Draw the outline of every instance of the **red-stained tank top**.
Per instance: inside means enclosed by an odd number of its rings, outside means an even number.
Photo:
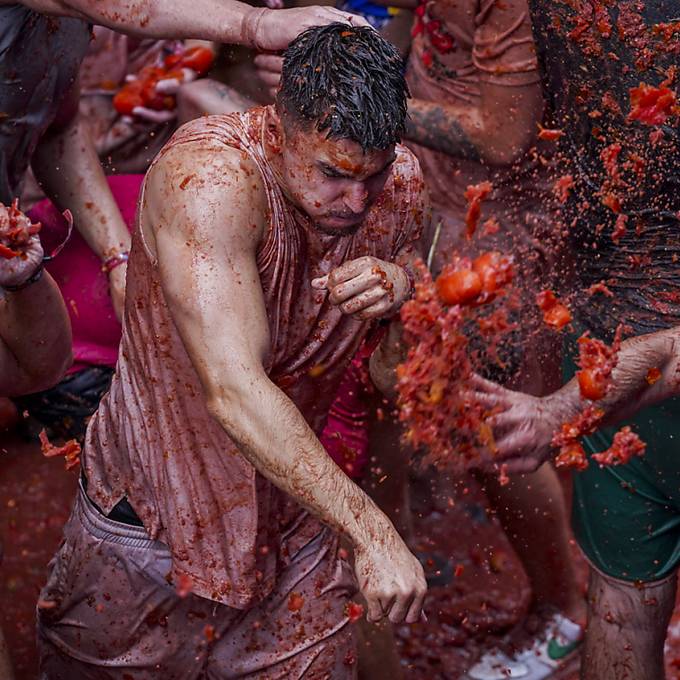
[[[196,594],[242,609],[268,594],[287,555],[321,530],[319,524],[257,472],[208,412],[201,384],[171,317],[161,285],[157,264],[143,241],[138,228],[134,235],[128,270],[126,310],[118,362],[111,388],[91,421],[86,438],[84,466],[89,481],[88,494],[106,513],[126,495],[151,536],[167,543],[173,554],[173,576],[189,576]],[[312,278],[365,254],[389,261],[419,236],[423,214],[423,183],[416,159],[401,146],[390,177],[362,226],[352,235],[326,237],[323,257],[313,262],[307,247],[308,220],[284,196],[264,153],[263,134],[269,113],[267,108],[240,114],[202,118],[179,129],[160,155],[175,145],[215,148],[215,143],[242,150],[259,168],[268,198],[268,230],[258,250],[257,257],[272,342],[266,367],[269,377],[292,399],[316,433],[320,433],[344,372],[370,325],[342,314],[310,285]],[[229,352],[229,338],[224,338],[224,351]]]

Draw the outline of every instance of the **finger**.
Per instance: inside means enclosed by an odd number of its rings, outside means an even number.
[[[383,610],[379,599],[374,597],[366,597],[367,607],[367,612],[366,617],[368,621],[373,622],[377,622],[381,620],[384,616]]]
[[[324,275],[324,276],[312,279],[311,284],[313,288],[320,290],[327,289],[328,285],[328,275]]]
[[[179,78],[166,78],[158,81],[156,85],[156,91],[162,94],[168,94],[166,95],[176,94],[180,87],[182,83]]]
[[[260,53],[255,56],[254,62],[257,68],[274,73],[281,73],[283,64],[283,57],[279,55],[264,53]]]
[[[357,276],[349,280],[330,288],[330,298],[333,304],[339,305],[349,299],[369,290],[377,285],[381,281],[380,276],[376,274],[371,270],[365,270]]]
[[[333,270],[329,275],[329,280],[332,288],[333,287],[358,275],[365,269],[372,267],[375,263],[374,259],[370,257],[361,257],[356,259],[348,261]]]
[[[492,428],[496,439],[500,439],[514,429],[521,425],[517,418],[517,415],[510,410],[507,410],[500,413],[490,416],[486,420],[487,424]]]
[[[508,406],[507,401],[502,395],[492,394],[484,392],[472,391],[466,391],[465,396],[473,402],[476,402],[489,409],[496,408],[501,408],[502,410],[506,410]]]
[[[350,13],[345,12],[334,8],[329,7],[328,10],[335,14],[337,17],[335,20],[350,24],[354,26],[371,26],[362,16]]]
[[[407,595],[398,596],[395,600],[389,612],[389,620],[393,623],[397,624],[403,622],[408,614],[412,603],[414,599],[414,592]]]
[[[156,123],[164,123],[175,118],[177,114],[173,111],[164,110],[160,111],[138,106],[133,108],[132,113],[139,118]]]
[[[473,386],[477,392],[485,392],[493,394],[503,394],[508,391],[506,389],[494,382],[484,378],[476,373],[471,373],[469,380],[469,384]]]
[[[388,298],[385,290],[378,286],[374,287],[355,296],[347,300],[339,305],[341,311],[345,314],[349,315],[356,314],[373,306],[384,298]]]
[[[385,317],[391,308],[391,303],[386,295],[384,298],[377,303],[361,311],[354,314],[353,316],[358,319],[363,320],[380,319]]]
[[[423,609],[424,600],[426,593],[426,587],[417,591],[412,601],[406,616],[405,621],[408,623],[416,623],[420,620],[427,622],[427,617]]]
[[[278,86],[280,82],[280,74],[261,70],[258,70],[258,76],[259,78],[267,88],[274,88]]]

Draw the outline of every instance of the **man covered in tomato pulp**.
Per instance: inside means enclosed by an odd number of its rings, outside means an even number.
[[[589,614],[581,677],[591,680],[655,680],[664,677],[663,655],[666,630],[673,610],[680,553],[680,461],[677,455],[678,428],[680,285],[677,262],[680,257],[680,211],[677,59],[680,52],[680,3],[669,0],[658,1],[549,3],[536,0],[530,3],[539,58],[544,68],[546,94],[554,111],[562,177],[556,179],[565,202],[560,228],[574,250],[573,267],[562,275],[575,312],[574,338],[580,337],[577,377],[549,397],[536,398],[485,385],[485,403],[503,412],[495,417],[499,454],[516,458],[509,467],[527,470],[559,451],[583,470],[576,473],[573,521],[576,538],[592,567],[589,589]]]
[[[303,33],[287,51],[276,106],[197,120],[180,129],[154,162],[146,178],[129,263],[124,329],[116,375],[88,429],[84,451],[82,487],[41,599],[39,630],[42,672],[49,678],[97,677],[102,671],[119,678],[268,677],[350,678],[356,671],[351,620],[357,619],[357,607],[349,603],[358,586],[366,600],[368,618],[414,622],[420,617],[425,585],[422,569],[384,515],[329,457],[317,439],[345,368],[375,320],[394,315],[414,285],[409,265],[426,216],[423,183],[415,158],[397,143],[404,129],[406,93],[402,61],[394,48],[370,29],[333,24]],[[338,544],[340,531],[354,542],[354,573]]]

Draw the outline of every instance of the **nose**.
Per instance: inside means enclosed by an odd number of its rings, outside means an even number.
[[[366,208],[368,197],[368,193],[363,182],[353,182],[346,190],[344,196],[344,200],[346,207],[356,214],[362,213]]]

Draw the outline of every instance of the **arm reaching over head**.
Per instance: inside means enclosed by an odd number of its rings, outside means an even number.
[[[359,585],[369,604],[369,617],[375,620],[388,614],[392,621],[415,621],[419,618],[425,590],[423,571],[386,517],[362,491],[333,462],[292,401],[268,378],[263,365],[269,349],[269,329],[256,259],[257,248],[265,228],[266,199],[258,171],[235,150],[206,145],[201,148],[178,147],[167,153],[149,173],[142,227],[156,251],[164,294],[185,346],[203,386],[211,414],[258,471],[327,524],[351,537],[356,548],[356,569]],[[223,352],[228,338],[230,352]]]
[[[307,28],[339,21],[356,25],[366,24],[362,19],[331,7],[315,6],[285,10],[256,8],[236,0],[107,0],[101,3],[88,0],[24,0],[21,4],[38,12],[63,16],[78,17],[120,32],[155,38],[195,38],[233,44],[241,44],[264,50],[283,50],[292,39]],[[0,4],[16,4],[15,0],[0,0]]]
[[[0,302],[0,396],[17,396],[45,389],[55,384],[63,375],[72,362],[71,345],[72,341],[70,323],[63,299],[56,283],[42,268],[43,251],[38,236],[34,235],[23,249],[24,257],[18,257],[8,260],[0,258],[0,288],[4,289]]]
[[[476,378],[477,396],[488,407],[501,410],[491,420],[498,449],[498,460],[508,460],[510,471],[525,472],[538,468],[553,452],[551,446],[552,437],[562,424],[575,416],[587,402],[581,398],[578,380],[574,378],[555,393],[544,397],[535,397],[506,389],[480,378]],[[632,416],[646,407],[680,394],[680,328],[675,328],[632,338],[622,343],[617,364],[612,373],[610,387],[603,398],[593,403],[605,413],[600,425],[612,425]],[[654,380],[650,380],[650,371],[653,371]]]

